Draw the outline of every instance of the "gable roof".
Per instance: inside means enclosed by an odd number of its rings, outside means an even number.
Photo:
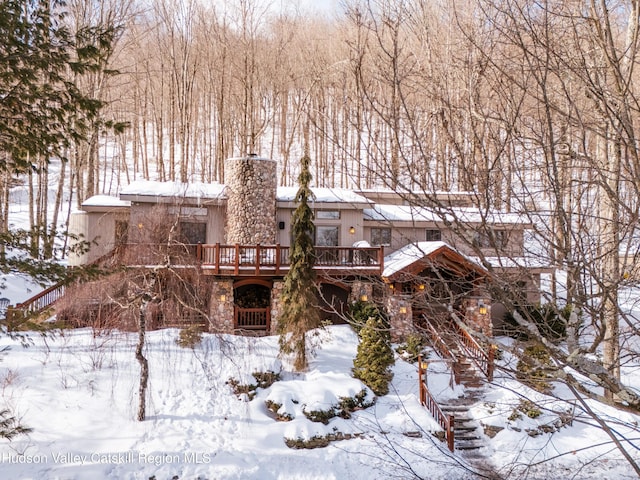
[[[463,275],[473,272],[481,276],[488,276],[488,271],[480,265],[440,240],[432,242],[418,242],[407,245],[385,257],[384,262],[384,270],[382,275],[385,280],[393,281],[401,279],[405,275],[415,275],[426,268],[427,264],[434,264]]]

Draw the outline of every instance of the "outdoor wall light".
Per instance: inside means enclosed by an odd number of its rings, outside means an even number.
[[[487,313],[487,306],[483,304],[485,303],[480,302],[478,308],[478,313],[481,315],[486,315]]]
[[[419,284],[418,287],[418,289],[422,291],[425,290],[425,285],[423,284]]]
[[[349,229],[349,233],[353,235],[353,233],[354,235],[356,230],[354,226],[350,226]]]
[[[360,296],[360,300],[363,302],[367,302],[368,300],[368,296],[365,294],[363,294]]]
[[[220,302],[225,302],[226,300],[226,296],[225,294],[221,294],[219,297]]]
[[[143,223],[141,222],[140,223],[139,222],[137,226],[141,231],[143,228]]]
[[[402,306],[399,308],[399,312],[402,314],[406,314],[407,312],[407,308],[406,306]]]
[[[419,367],[424,373],[428,368],[428,361],[423,358],[420,356],[419,363]]]

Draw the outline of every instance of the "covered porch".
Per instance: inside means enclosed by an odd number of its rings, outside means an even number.
[[[385,258],[385,266],[382,277],[390,292],[387,305],[392,320],[392,330],[397,336],[401,337],[420,327],[426,327],[423,322],[428,322],[437,328],[448,323],[453,312],[473,329],[489,336],[492,336],[491,307],[491,300],[486,287],[488,272],[481,266],[443,242],[419,242],[404,247]]]

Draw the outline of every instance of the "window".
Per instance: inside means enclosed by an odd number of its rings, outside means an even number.
[[[128,221],[124,220],[116,220],[115,223],[114,239],[116,245],[125,245],[128,241]]]
[[[339,232],[339,228],[336,226],[316,226],[316,240],[315,244],[318,246],[338,246]]]
[[[427,229],[426,232],[426,241],[441,241],[441,231],[436,229]]]
[[[339,226],[316,226],[316,246],[321,247],[334,247],[338,246],[339,236]],[[321,248],[317,250],[317,262],[321,265],[333,265],[338,263],[338,250],[331,248]]]
[[[371,245],[376,246],[391,246],[391,228],[371,228]]]
[[[336,219],[340,219],[340,211],[328,211],[320,210],[316,212],[316,219],[322,220],[327,219],[332,220]]]
[[[206,224],[197,222],[180,222],[179,226],[180,230],[181,241],[186,244],[196,244],[200,243],[202,244],[206,243]]]
[[[507,245],[508,235],[506,231],[502,230],[491,230],[484,232],[475,232],[473,239],[473,245],[480,248],[488,248],[493,247],[502,248]]]

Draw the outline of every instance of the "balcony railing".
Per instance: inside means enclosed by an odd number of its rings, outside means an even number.
[[[129,244],[125,250],[122,262],[130,266],[157,265],[198,265],[207,273],[217,275],[250,275],[254,276],[269,275],[284,275],[290,267],[290,257],[291,247],[278,245],[245,245],[201,244],[195,245],[173,244],[166,245],[154,244]],[[315,260],[314,269],[328,273],[348,273],[381,274],[383,270],[383,247],[315,247]]]

